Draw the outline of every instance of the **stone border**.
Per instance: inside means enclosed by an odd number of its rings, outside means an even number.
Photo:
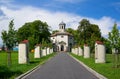
[[[75,60],[81,64],[83,66],[90,72],[94,74],[94,75],[100,79],[109,79],[104,76],[100,74],[91,68],[86,65],[82,62],[76,58],[69,54],[68,55],[70,56]]]
[[[41,67],[42,65],[43,64],[51,60],[51,59],[55,56],[51,57],[47,60],[44,61],[32,69],[26,72],[15,78],[16,79],[24,79],[24,77],[25,77],[32,73]]]

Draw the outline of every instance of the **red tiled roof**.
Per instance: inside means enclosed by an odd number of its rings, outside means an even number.
[[[96,41],[97,44],[102,44],[104,43],[100,41]]]
[[[26,40],[24,40],[20,43],[28,43],[30,41]]]

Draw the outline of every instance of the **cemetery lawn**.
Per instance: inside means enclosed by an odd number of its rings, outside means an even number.
[[[112,54],[108,54],[106,55],[107,61],[106,63],[102,64],[98,63],[100,64],[97,63],[97,65],[94,61],[94,60],[93,56],[92,58],[85,59],[81,56],[78,56],[74,54],[70,53],[71,55],[81,61],[88,66],[99,73],[103,75],[109,79],[120,79],[120,68],[113,68],[113,61],[112,63],[113,59]]]
[[[29,55],[30,59],[30,63],[28,64],[18,64],[18,53],[17,52],[13,52],[11,53],[12,63],[10,67],[7,66],[7,53],[4,52],[0,52],[0,79],[13,79],[18,76],[26,72],[31,69],[40,64],[42,64],[51,57],[52,57],[56,54],[54,53],[47,56],[36,59],[34,59],[34,53],[30,53]]]

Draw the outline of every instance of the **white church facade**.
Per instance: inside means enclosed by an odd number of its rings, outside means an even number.
[[[66,24],[63,22],[62,21],[59,25],[59,32],[57,32],[51,35],[51,38],[50,38],[54,46],[54,51],[61,51],[70,52],[72,47],[74,43],[74,40],[73,35],[67,32],[66,31]]]

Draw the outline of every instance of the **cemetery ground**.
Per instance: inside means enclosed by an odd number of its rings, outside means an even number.
[[[47,56],[35,59],[34,57],[34,53],[31,53],[29,54],[30,62],[29,64],[18,64],[18,52],[13,52],[11,53],[12,63],[10,67],[7,66],[7,53],[5,52],[0,52],[0,79],[13,79],[18,76],[26,72],[31,69],[40,64],[42,64],[51,57],[52,57],[56,54],[54,53]]]
[[[100,64],[96,63],[95,64],[94,57],[88,58],[86,59],[81,56],[76,55],[71,53],[71,55],[81,61],[88,66],[99,73],[103,75],[109,79],[120,79],[120,68],[114,68],[113,66],[114,64],[113,59],[113,55],[111,54],[107,54],[106,57],[107,62],[105,63],[98,63]]]

